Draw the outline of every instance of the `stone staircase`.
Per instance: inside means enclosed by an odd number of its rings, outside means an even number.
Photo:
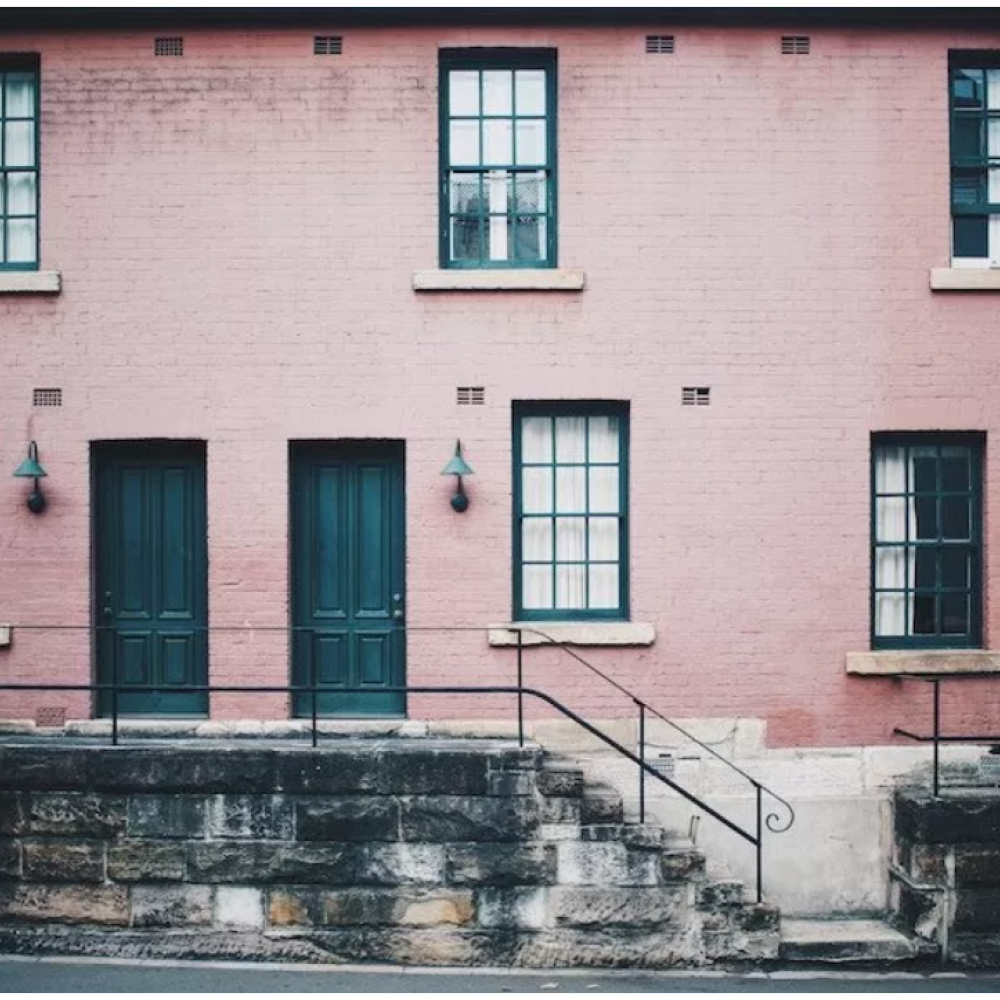
[[[0,745],[0,952],[149,957],[261,958],[329,962],[386,962],[421,965],[661,968],[775,960],[779,951],[779,916],[773,907],[745,902],[741,883],[709,880],[701,852],[655,825],[626,823],[620,794],[585,781],[582,770],[543,751],[497,740],[346,740],[328,741],[318,750],[287,744],[206,745],[194,741],[109,747],[68,739]]]

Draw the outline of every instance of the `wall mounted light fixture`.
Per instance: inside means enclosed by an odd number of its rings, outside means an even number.
[[[461,441],[456,441],[455,454],[442,471],[441,475],[453,475],[457,477],[456,491],[450,500],[453,510],[457,513],[463,513],[468,509],[469,500],[464,491],[462,477],[475,474],[473,470],[463,458]]]
[[[39,479],[47,477],[47,473],[38,460],[38,449],[35,441],[30,441],[28,449],[28,455],[13,474],[17,478],[33,479],[33,488],[27,499],[27,507],[33,514],[40,514],[46,508],[46,501],[39,483]]]

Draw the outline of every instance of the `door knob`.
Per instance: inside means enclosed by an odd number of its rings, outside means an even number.
[[[109,618],[113,616],[113,609],[111,605],[112,595],[110,591],[106,591],[104,597],[104,605],[102,608],[102,617]]]
[[[393,618],[398,621],[402,620],[404,617],[404,613],[402,609],[396,609],[393,613]]]

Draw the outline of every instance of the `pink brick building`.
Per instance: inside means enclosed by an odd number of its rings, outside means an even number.
[[[988,13],[830,16],[791,10],[781,19],[668,9],[617,12],[338,14],[315,9],[216,19],[194,10],[169,23],[144,12],[11,13],[0,25],[0,78],[3,82],[0,437],[7,474],[0,482],[0,620],[11,625],[0,659],[4,682],[163,684],[164,691],[122,696],[126,713],[280,720],[308,709],[284,695],[191,694],[191,685],[326,683],[322,714],[510,721],[511,699],[380,694],[380,686],[510,684],[516,674],[510,622],[552,633],[672,718],[758,720],[770,748],[879,746],[929,712],[925,686],[869,673],[996,670],[1000,574],[990,510],[1000,465],[997,331],[1000,27]],[[527,680],[592,718],[630,718],[634,710],[559,648],[526,651]],[[108,710],[85,693],[0,695],[4,719],[91,718]],[[995,721],[998,696],[987,680],[946,687],[948,727],[981,730]],[[25,508],[31,481],[11,477],[34,440],[44,470],[45,513]],[[459,440],[474,476],[463,479],[470,509],[453,511],[454,478],[439,475]]]

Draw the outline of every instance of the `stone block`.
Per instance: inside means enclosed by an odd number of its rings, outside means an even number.
[[[706,860],[704,853],[696,849],[682,848],[667,848],[662,851],[659,856],[660,875],[662,880],[667,883],[687,880],[704,875]]]
[[[264,925],[263,891],[257,888],[218,886],[215,891],[214,924],[227,928],[245,930],[262,930]]]
[[[742,905],[744,901],[744,882],[736,880],[715,880],[702,887],[698,895],[699,906],[709,909]]]
[[[546,797],[541,800],[540,809],[540,817],[541,823],[546,825],[555,824],[570,824],[574,826],[579,826],[581,817],[581,802],[580,798],[560,797]]]
[[[905,854],[907,863],[903,867],[916,881],[939,885],[943,885],[949,880],[948,869],[948,859],[951,849],[940,845],[915,843],[908,846],[908,850],[899,852]]]
[[[485,928],[528,929],[537,930],[545,927],[548,921],[548,908],[547,901],[549,890],[545,888],[483,888],[476,892],[476,917],[478,925]]]
[[[212,924],[212,889],[207,886],[152,886],[136,885],[131,890],[132,925],[136,927],[161,927],[166,928],[192,926],[206,926]]]
[[[276,751],[275,757],[276,789],[292,795],[305,794],[353,794],[376,791],[376,768],[371,752],[301,748]]]
[[[622,797],[613,791],[602,792],[586,790],[581,800],[581,824],[588,825],[622,824],[624,820],[624,811]]]
[[[537,779],[537,788],[542,795],[556,797],[569,797],[578,798],[583,795],[584,783],[584,778],[582,770],[574,768],[560,768],[547,766],[538,772]]]
[[[183,881],[186,869],[186,846],[180,843],[160,844],[149,841],[125,842],[108,846],[107,876],[113,882],[166,882]]]
[[[269,918],[273,926],[297,926],[340,927],[394,925],[415,927],[464,926],[471,924],[474,916],[472,893],[443,890],[425,891],[350,888],[336,890],[314,889],[297,887],[272,890],[269,896]]]
[[[357,885],[400,886],[423,885],[440,885],[444,883],[446,851],[444,845],[424,844],[372,844],[357,848],[355,877]]]
[[[22,795],[16,792],[6,791],[0,791],[0,837],[7,837],[19,835],[24,829],[22,817]]]
[[[992,846],[980,848],[964,846],[954,848],[955,874],[955,884],[960,887],[973,885],[1000,886],[1000,843]],[[940,882],[944,879],[940,877],[936,881]]]
[[[1000,927],[1000,888],[991,887],[965,887],[956,894],[954,928],[961,932],[996,932]]]
[[[403,800],[401,824],[402,839],[411,842],[463,842],[486,841],[496,842],[519,841],[530,838],[540,825],[536,801],[527,798],[509,799],[480,797],[440,796]]]
[[[569,841],[557,843],[558,883],[562,885],[607,886],[629,887],[634,886],[653,886],[660,883],[660,857],[656,852],[631,850],[621,843],[590,843]]]
[[[208,837],[217,839],[292,840],[294,833],[294,826],[291,801],[279,796],[222,795],[211,798],[207,803]]]
[[[645,933],[628,927],[597,930],[565,928],[551,929],[542,934],[525,934],[518,939],[508,964],[515,967],[563,969],[571,967],[588,968],[669,969],[684,965],[698,964],[701,957],[701,946],[689,930],[680,931],[656,929]]]
[[[205,800],[199,797],[175,794],[165,795],[131,796],[128,807],[128,835],[132,838],[171,839],[203,839],[205,835]]]
[[[444,795],[483,796],[489,793],[488,777],[491,759],[486,753],[474,751],[457,752],[440,749],[407,748],[394,748],[379,753],[377,759],[377,792],[383,795]]]
[[[224,746],[193,747],[184,745],[152,748],[147,747],[89,748],[84,751],[90,789],[106,791],[124,791],[162,795],[169,793],[183,793],[188,795],[269,793],[275,790],[274,752],[268,749]]]
[[[23,841],[23,855],[24,878],[31,882],[102,883],[105,876],[105,844],[58,841],[43,842]]]
[[[569,888],[561,886],[551,890],[549,898],[552,917],[557,925],[584,928],[599,928],[615,926],[639,927],[672,923],[679,928],[686,926],[690,919],[691,910],[689,904],[687,887],[663,888]]]
[[[398,841],[400,837],[400,805],[394,798],[369,796],[365,797],[316,798],[297,801],[295,808],[296,837],[300,841],[321,841],[337,843],[383,841]]]
[[[634,848],[661,849],[667,836],[661,827],[648,824],[594,824],[581,826],[580,839],[587,842],[620,842]]]
[[[934,799],[927,791],[907,790],[897,794],[895,806],[895,827],[897,840],[939,845],[964,844],[991,844],[1000,841],[1000,798],[992,795],[975,795]]]
[[[73,924],[85,924],[127,926],[129,919],[128,892],[121,886],[41,885],[22,884],[15,886],[0,886],[0,921],[39,923],[50,922]]]
[[[488,776],[488,789],[487,794],[493,796],[509,796],[513,797],[533,795],[536,789],[535,782],[535,776],[532,772],[524,771],[491,771]]]
[[[20,844],[14,840],[4,839],[0,841],[0,881],[18,880],[22,877],[21,854]]]
[[[126,823],[126,801],[124,797],[108,795],[32,792],[23,803],[24,824],[28,832],[35,834],[92,836],[111,839],[124,831]]]
[[[74,791],[86,785],[85,760],[85,751],[47,746],[9,746],[0,746],[0,790],[28,790],[37,789],[53,791],[60,790]]]
[[[448,884],[459,886],[485,886],[500,887],[550,885],[556,882],[556,852],[553,845],[539,844],[480,843],[474,844],[451,845],[447,846],[446,877]]]
[[[233,841],[193,843],[188,845],[187,871],[189,880],[204,883],[253,885],[278,883],[325,884],[344,885],[353,882],[357,871],[360,848],[338,846],[283,844],[275,842]]]

